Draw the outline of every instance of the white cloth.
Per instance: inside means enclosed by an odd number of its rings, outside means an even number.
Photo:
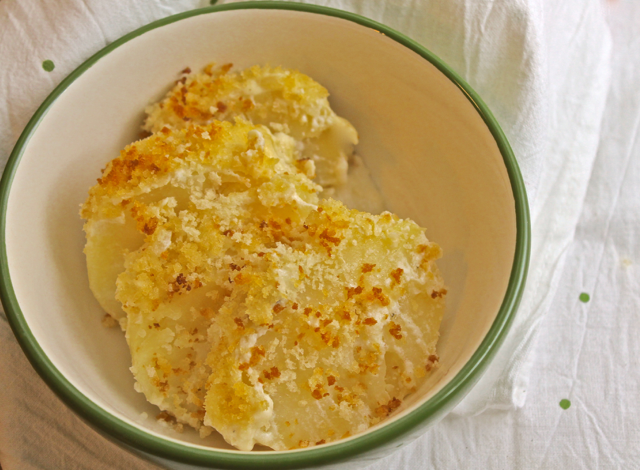
[[[467,399],[451,415],[408,448],[370,468],[416,468],[418,463],[446,468],[635,468],[640,460],[640,377],[638,336],[640,329],[638,206],[637,189],[640,179],[640,143],[636,137],[640,128],[640,42],[632,41],[640,16],[640,7],[630,1],[613,3],[609,26],[600,1],[454,0],[314,0],[309,2],[355,11],[404,32],[439,55],[476,89],[496,115],[517,154],[530,196],[533,225],[533,249],[527,289],[512,330],[495,361]],[[90,55],[125,33],[161,17],[209,3],[195,0],[151,0],[143,3],[123,0],[117,6],[102,0],[0,2],[0,162],[3,166],[25,123],[54,86]],[[0,317],[0,462],[4,469],[148,469],[156,467],[133,457],[94,433],[61,404],[32,371],[5,323]],[[48,58],[56,64],[54,72],[44,72],[42,62]],[[583,290],[593,296],[587,305],[576,299]],[[557,405],[562,397],[574,402],[566,412]],[[530,353],[541,330],[537,354]],[[615,46],[611,59],[611,29]],[[460,417],[489,410],[477,417]]]

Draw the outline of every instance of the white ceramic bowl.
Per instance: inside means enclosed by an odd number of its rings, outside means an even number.
[[[72,73],[43,104],[22,134],[3,176],[1,192],[2,301],[14,330],[29,359],[48,385],[74,410],[105,435],[171,468],[223,467],[228,468],[287,468],[350,460],[363,463],[407,443],[449,411],[473,385],[505,336],[523,290],[529,251],[529,223],[525,189],[512,151],[494,118],[476,94],[435,56],[405,37],[375,22],[336,10],[287,3],[271,2],[235,4],[198,10],[161,20],[130,34],[101,51]],[[103,166],[138,135],[145,105],[160,98],[186,65],[197,71],[211,61],[234,63],[237,68],[266,63],[299,69],[329,88],[333,108],[356,126],[362,139],[358,149],[391,210],[428,228],[427,236],[442,245],[445,255],[439,263],[449,291],[438,350],[442,365],[421,389],[408,398],[401,412],[363,434],[328,445],[286,452],[241,452],[230,448],[218,435],[201,441],[193,431],[180,434],[159,425],[153,418],[158,412],[133,390],[129,352],[121,331],[101,327],[102,313],[89,288],[83,250],[84,238],[78,210]]]

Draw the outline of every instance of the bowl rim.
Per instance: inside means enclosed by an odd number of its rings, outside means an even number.
[[[418,427],[425,421],[436,418],[449,403],[455,404],[479,378],[503,341],[512,323],[523,293],[527,275],[531,247],[530,216],[525,186],[516,158],[499,124],[487,106],[473,89],[455,72],[434,54],[418,43],[387,26],[354,13],[317,5],[277,1],[250,1],[201,8],[166,17],[134,30],[97,52],[78,67],[56,87],[37,110],[20,136],[10,156],[0,182],[0,297],[10,325],[19,343],[35,370],[64,403],[100,432],[115,441],[162,458],[195,465],[219,466],[225,468],[243,468],[257,464],[264,468],[296,468],[309,465],[319,465],[346,459],[394,441]],[[463,92],[486,124],[496,142],[503,159],[509,177],[515,203],[517,236],[513,262],[507,290],[497,315],[481,344],[460,371],[434,396],[408,414],[379,428],[348,440],[302,450],[274,452],[244,452],[233,450],[195,448],[153,435],[118,418],[94,403],[71,384],[60,372],[46,355],[34,337],[19,306],[10,278],[6,241],[8,201],[13,180],[27,144],[52,104],[72,83],[101,58],[125,43],[147,32],[193,16],[235,10],[250,10],[254,9],[287,10],[334,17],[374,29],[410,49],[431,63]]]

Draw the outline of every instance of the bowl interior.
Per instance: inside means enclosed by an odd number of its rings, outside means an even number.
[[[459,371],[478,347],[496,316],[508,286],[516,243],[515,202],[503,158],[490,131],[465,94],[427,60],[379,32],[339,18],[297,11],[271,10],[233,10],[195,16],[146,32],[108,53],[71,84],[50,107],[24,149],[8,200],[6,237],[9,273],[17,299],[32,334],[57,369],[81,392],[112,415],[149,432],[191,446],[230,448],[215,434],[203,442],[192,431],[180,434],[159,425],[153,417],[159,412],[133,390],[129,353],[122,332],[100,326],[103,314],[89,289],[83,250],[84,240],[78,209],[106,162],[118,155],[119,150],[137,138],[145,106],[162,96],[185,67],[198,70],[210,62],[232,62],[237,69],[261,63],[296,68],[328,87],[334,109],[353,123],[362,138],[358,148],[390,210],[427,228],[427,236],[442,245],[445,255],[439,263],[450,294],[438,349],[442,365],[420,390],[407,399],[400,417],[434,395]]]

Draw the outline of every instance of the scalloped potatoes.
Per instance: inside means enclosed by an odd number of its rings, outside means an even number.
[[[375,215],[350,209],[325,195],[324,188],[340,188],[346,176],[346,162],[358,138],[351,125],[330,110],[325,89],[300,73],[278,68],[256,67],[234,74],[209,67],[202,73],[183,78],[162,102],[150,107],[145,127],[154,134],[125,148],[105,169],[82,209],[87,238],[86,253],[91,288],[104,309],[125,328],[137,390],[179,422],[191,425],[205,436],[214,429],[238,449],[251,450],[257,443],[279,450],[321,445],[367,429],[394,412],[437,363],[436,346],[446,291],[434,261],[442,254],[415,223],[387,213]]]

